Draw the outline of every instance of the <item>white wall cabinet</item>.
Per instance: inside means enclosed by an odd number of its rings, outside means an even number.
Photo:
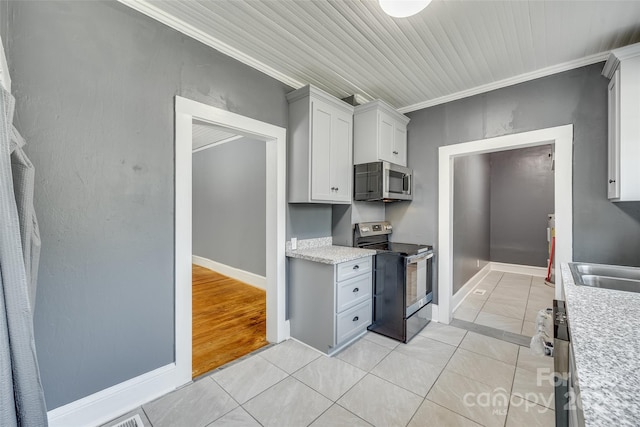
[[[608,198],[613,201],[640,201],[640,144],[640,43],[612,51],[603,70],[602,74],[611,79],[608,88],[608,167],[607,188]]]
[[[289,258],[289,315],[291,327],[291,336],[329,355],[333,354],[366,332],[372,318],[372,258],[371,256],[333,265],[295,258]]]
[[[352,197],[352,177],[353,107],[312,86],[307,86],[288,94],[289,114],[288,163],[289,203],[321,203],[350,204]]]
[[[407,166],[407,125],[410,119],[397,111],[383,101],[377,100],[355,107],[354,112],[354,163],[357,164],[378,161],[385,161],[403,166]]]

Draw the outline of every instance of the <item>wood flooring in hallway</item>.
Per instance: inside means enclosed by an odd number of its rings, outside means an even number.
[[[192,377],[194,378],[247,354],[268,344],[266,340],[266,292],[262,290],[200,266],[192,265]]]

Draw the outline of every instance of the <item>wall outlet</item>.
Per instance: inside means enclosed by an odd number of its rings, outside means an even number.
[[[479,267],[480,265],[480,261],[478,258],[477,261],[476,266]]]
[[[292,250],[296,250],[297,248],[297,238],[293,237],[292,239],[291,237],[291,248]]]

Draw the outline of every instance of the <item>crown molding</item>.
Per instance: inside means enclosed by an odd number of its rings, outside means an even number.
[[[434,99],[399,108],[398,111],[402,113],[407,113],[457,100],[491,91],[544,77],[589,65],[607,60],[610,52],[607,51],[585,57],[522,74],[498,81],[479,86]]]
[[[172,28],[179,32],[221,52],[295,89],[302,87],[306,84],[284,74],[223,42],[187,23],[163,11],[148,1],[144,0],[118,0],[119,2]]]

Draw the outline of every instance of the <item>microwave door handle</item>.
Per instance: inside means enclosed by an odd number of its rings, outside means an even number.
[[[404,185],[402,185],[406,188],[403,188],[405,194],[411,194],[411,182],[412,178],[411,174],[405,174],[404,177],[403,181]]]

